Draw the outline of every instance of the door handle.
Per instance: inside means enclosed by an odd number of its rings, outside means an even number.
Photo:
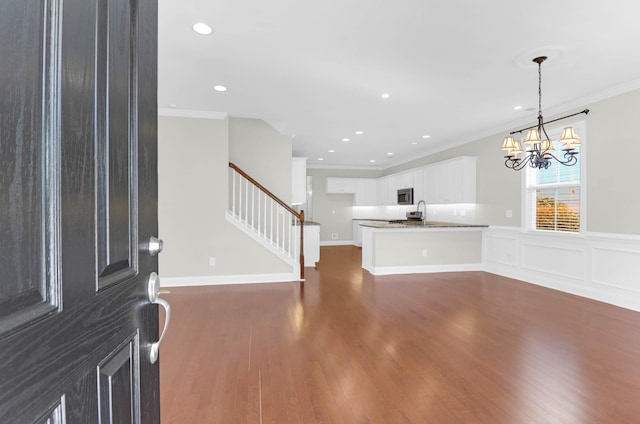
[[[165,310],[165,318],[164,327],[158,341],[150,344],[150,348],[149,359],[152,365],[157,361],[159,354],[159,348],[162,340],[167,330],[170,320],[170,305],[166,300],[159,298],[160,289],[160,280],[159,276],[156,272],[152,272],[149,277],[147,294],[150,303],[162,306]]]
[[[152,236],[149,240],[147,244],[147,249],[150,255],[150,256],[154,256],[162,252],[164,245],[163,240],[157,238]]]

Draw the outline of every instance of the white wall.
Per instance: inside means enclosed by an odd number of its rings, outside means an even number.
[[[285,167],[285,162],[290,164],[291,150],[291,140],[278,134],[270,127],[257,124],[255,120],[190,118],[160,116],[158,124],[159,232],[165,243],[165,249],[159,257],[159,266],[163,284],[177,285],[185,281],[195,284],[254,281],[280,279],[291,271],[291,267],[227,222],[225,218],[228,195],[228,168],[230,144],[235,142],[230,130],[242,139],[234,150],[237,156],[236,161],[250,169],[256,163],[263,163],[266,156],[275,167]],[[276,173],[263,176],[271,183],[274,192],[290,196],[290,167],[288,173]],[[215,266],[209,266],[210,257],[215,258]],[[259,146],[254,149],[260,154],[252,154],[252,145]],[[262,176],[263,172],[259,167],[255,175]]]

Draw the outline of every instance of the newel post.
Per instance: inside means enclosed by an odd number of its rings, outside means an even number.
[[[305,217],[304,212],[302,209],[300,212],[300,219],[299,217],[300,223],[300,279],[304,281],[304,221]]]

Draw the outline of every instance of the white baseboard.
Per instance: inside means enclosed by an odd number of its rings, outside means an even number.
[[[220,285],[237,284],[271,283],[286,282],[299,282],[300,280],[294,273],[286,274],[272,274],[238,275],[199,276],[191,277],[169,277],[161,278],[161,287],[175,287],[198,286]]]
[[[448,272],[475,271],[479,271],[483,270],[483,266],[480,262],[476,264],[456,264],[434,265],[409,266],[395,267],[374,267],[371,269],[366,269],[373,275],[382,275],[405,274],[427,273]]]
[[[348,246],[354,245],[353,242],[354,241],[320,241],[320,246],[335,246],[350,245]]]

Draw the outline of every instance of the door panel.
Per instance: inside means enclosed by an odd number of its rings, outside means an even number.
[[[41,129],[53,121],[56,113],[54,98],[58,95],[56,60],[52,45],[59,41],[57,36],[59,4],[55,2],[43,6],[41,0],[16,1],[10,7],[11,13],[5,13],[0,7],[0,54],[3,64],[0,79],[0,146],[2,165],[0,171],[0,244],[3,248],[0,260],[0,334],[8,332],[29,321],[55,311],[58,304],[58,260],[47,247],[57,248],[55,205],[54,193],[58,186],[55,170],[55,163],[59,149],[59,141]],[[42,82],[39,84],[21,84],[24,78]],[[15,49],[29,51],[31,54],[16,54]],[[24,27],[35,29],[25,34]]]
[[[138,363],[139,359],[137,337],[133,337],[129,342],[117,350],[98,366],[99,410],[100,423],[126,423],[139,422],[139,382]]]
[[[145,241],[157,234],[156,96],[157,4],[155,0],[63,0],[35,0],[6,0],[0,3],[0,54],[3,59],[0,80],[0,247],[0,423],[38,423],[159,422],[158,363],[149,363],[150,344],[158,339],[158,310],[147,298],[147,279],[157,268],[157,257],[149,255]]]
[[[96,143],[100,160],[97,164],[98,185],[101,189],[97,194],[98,250],[97,255],[98,261],[99,289],[136,274],[137,243],[135,229],[131,227],[136,221],[135,211],[132,199],[136,199],[137,152],[134,134],[131,130],[131,124],[136,122],[136,106],[131,96],[135,89],[132,77],[135,73],[131,52],[136,28],[129,0],[112,0],[98,4],[99,24],[97,51],[97,107],[98,105]]]

